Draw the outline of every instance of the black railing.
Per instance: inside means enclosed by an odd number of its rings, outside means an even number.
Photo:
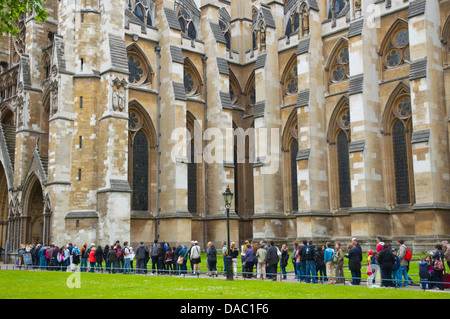
[[[348,272],[344,271],[348,276],[341,277],[337,276],[330,277],[326,275],[309,275],[303,274],[299,275],[291,271],[284,273],[280,272],[274,273],[268,272],[256,273],[258,272],[233,271],[234,277],[239,279],[248,280],[252,279],[259,280],[265,280],[286,281],[304,283],[327,284],[329,280],[334,280],[339,285],[354,285],[359,286],[400,288],[399,282],[403,283],[407,282],[409,286],[417,287],[425,291],[450,284],[442,281],[429,280],[420,279],[414,281],[411,277],[419,277],[418,275],[412,274],[408,274],[409,280],[400,280],[392,278],[384,279],[377,276],[375,280],[371,277],[350,277]],[[154,275],[190,277],[213,277],[218,278],[227,277],[223,267],[218,267],[218,270],[213,271],[205,270],[196,271],[195,273],[190,269],[181,269],[176,267],[173,269],[166,269],[149,267],[145,268],[129,268],[118,265],[108,267],[87,265],[82,267],[80,264],[59,265],[50,266],[5,264],[7,265],[0,265],[0,270],[15,270],[38,271],[61,271],[74,272],[119,274],[150,275]],[[208,268],[203,266],[203,269]]]

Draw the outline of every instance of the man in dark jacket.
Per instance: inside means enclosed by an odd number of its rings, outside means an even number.
[[[269,245],[269,247],[267,251],[267,256],[266,258],[268,267],[271,275],[267,277],[270,278],[274,281],[276,281],[277,268],[279,260],[278,251],[276,247],[275,248],[274,243],[272,240]]]
[[[392,252],[389,248],[389,245],[385,243],[384,245],[384,249],[379,253],[377,261],[380,267],[382,280],[381,285],[383,287],[391,287],[393,286],[392,275],[392,268],[395,263],[395,257]]]
[[[145,247],[143,242],[141,240],[140,244],[136,250],[135,256],[136,258],[136,264],[137,272],[138,274],[142,274],[144,271],[144,263],[146,251],[146,247]]]

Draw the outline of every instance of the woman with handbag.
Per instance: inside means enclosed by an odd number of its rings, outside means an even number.
[[[187,267],[186,262],[187,264],[187,258],[188,250],[186,246],[187,245],[183,245],[182,249],[180,250],[179,255],[177,262],[180,267],[180,274],[183,275],[187,274]]]
[[[443,257],[444,255],[442,251],[442,245],[438,244],[435,247],[435,252],[432,257],[433,257],[433,268],[434,270],[432,279],[435,283],[436,289],[444,290],[444,283],[443,274],[445,269],[444,266],[444,262]]]

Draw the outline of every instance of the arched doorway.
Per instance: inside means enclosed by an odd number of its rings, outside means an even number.
[[[25,210],[24,210],[26,218],[24,232],[25,230],[24,239],[24,244],[36,244],[44,241],[44,199],[43,192],[40,181],[37,177],[33,176],[30,181],[28,191],[26,195]]]

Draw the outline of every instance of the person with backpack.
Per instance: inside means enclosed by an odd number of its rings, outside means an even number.
[[[392,275],[394,287],[397,287],[400,280],[399,279],[400,260],[397,254],[397,249],[393,248],[392,247],[392,252],[394,256],[395,260],[395,262],[392,268]]]
[[[313,282],[311,283],[315,284],[316,282],[316,271],[315,260],[316,250],[314,246],[312,241],[309,241],[307,246],[305,247],[304,256],[305,254],[306,268],[305,279],[307,283]]]
[[[155,240],[154,243],[151,248],[149,253],[152,260],[152,275],[154,275],[157,270],[159,274],[159,267],[158,258],[159,260],[160,247],[157,240]]]
[[[81,252],[79,248],[78,248],[76,244],[74,244],[72,250],[72,261],[74,265],[74,270],[75,272],[78,268],[79,263],[80,265],[80,260]]]
[[[404,240],[400,239],[398,242],[399,249],[398,252],[398,256],[400,260],[399,277],[400,281],[398,282],[399,287],[406,287],[409,285],[409,281],[408,270],[409,262],[411,259],[411,253],[404,243]]]
[[[306,282],[306,255],[305,257],[306,248],[308,245],[307,240],[303,240],[302,242],[303,244],[304,245],[299,248],[300,262],[300,274],[301,280],[302,282]]]
[[[438,243],[435,247],[435,251],[433,255],[432,254],[433,262],[433,270],[432,281],[435,282],[435,289],[445,290],[444,289],[444,279],[443,274],[445,270],[444,259],[444,254],[442,250],[442,245]]]
[[[136,269],[138,274],[140,274],[144,273],[144,263],[146,252],[146,247],[144,246],[144,242],[141,241],[140,244],[136,250]]]
[[[113,245],[111,245],[111,247],[108,252],[106,258],[110,265],[110,267],[107,267],[108,274],[109,273],[116,273],[117,267],[117,248]]]
[[[81,259],[80,268],[81,272],[86,272],[87,270],[87,261],[89,256],[88,251],[87,245],[88,244],[84,243],[81,249]]]

